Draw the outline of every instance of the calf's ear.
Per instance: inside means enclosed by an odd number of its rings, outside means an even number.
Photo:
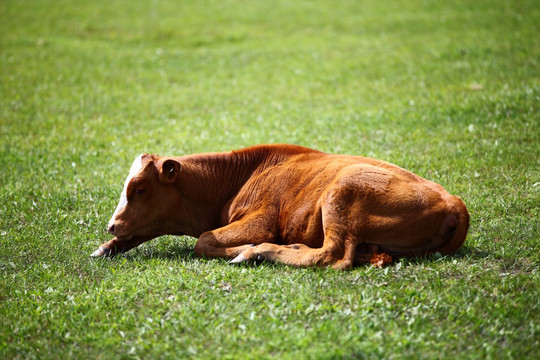
[[[161,181],[171,183],[175,181],[177,175],[180,171],[181,167],[180,163],[176,160],[168,159],[163,162],[161,167],[159,170],[159,177]]]

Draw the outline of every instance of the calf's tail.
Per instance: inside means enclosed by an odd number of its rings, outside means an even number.
[[[452,196],[447,200],[447,209],[446,214],[438,234],[433,238],[424,246],[417,248],[411,248],[407,249],[401,248],[391,248],[383,245],[379,247],[380,251],[388,254],[394,257],[421,257],[438,252],[444,255],[451,254],[458,250],[462,245],[466,238],[469,226],[469,214],[464,203],[459,197]]]
[[[444,255],[453,253],[462,246],[466,238],[469,226],[469,213],[463,201],[458,197],[453,196],[451,201],[449,203],[449,212],[442,226],[440,234],[440,245],[430,251],[431,252],[439,252]]]

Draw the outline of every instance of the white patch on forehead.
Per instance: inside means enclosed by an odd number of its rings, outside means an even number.
[[[127,203],[127,198],[126,191],[127,193],[127,188],[130,182],[142,169],[142,154],[136,158],[132,164],[130,169],[129,174],[125,181],[123,190],[121,194],[120,200],[109,222],[109,228],[114,222],[114,220],[117,214],[124,208]]]
[[[126,180],[126,184],[129,183],[129,179],[130,180],[141,171],[142,165],[142,160],[143,154],[141,154],[135,159],[131,166],[128,177]]]

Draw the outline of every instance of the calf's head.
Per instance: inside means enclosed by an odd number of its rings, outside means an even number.
[[[116,237],[108,243],[101,246],[107,249],[108,245],[122,248],[118,250],[126,250],[152,238],[169,233],[170,219],[179,195],[174,186],[177,176],[182,168],[177,160],[163,158],[153,155],[144,154],[137,157],[133,163],[121,194],[120,200],[108,224],[108,231]]]

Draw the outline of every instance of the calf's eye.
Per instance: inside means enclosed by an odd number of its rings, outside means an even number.
[[[135,194],[138,196],[143,195],[146,191],[146,189],[144,188],[139,188],[135,190]]]

